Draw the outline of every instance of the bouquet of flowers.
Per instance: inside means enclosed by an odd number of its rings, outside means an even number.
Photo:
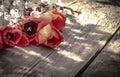
[[[32,44],[36,46],[42,45],[41,44],[52,48],[58,46],[64,39],[63,35],[61,31],[65,26],[66,17],[62,12],[58,12],[64,9],[61,9],[63,8],[56,5],[54,4],[51,10],[51,6],[49,7],[48,4],[42,3],[35,9],[37,11],[33,13],[34,8],[28,7],[26,8],[25,17],[17,23],[13,25],[3,26],[0,30],[0,49],[4,48],[5,47],[12,47],[17,46],[24,47],[30,45],[28,44]],[[39,12],[39,14],[34,14],[37,12]],[[41,10],[46,9],[47,9],[43,11]],[[58,6],[59,7],[59,11],[58,8]],[[46,8],[48,8],[50,9],[48,9]]]

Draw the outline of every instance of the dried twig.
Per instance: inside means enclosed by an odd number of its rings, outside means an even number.
[[[63,8],[71,11],[72,14],[77,13],[79,15],[81,12],[80,11],[76,11],[71,8],[67,7],[64,6]]]

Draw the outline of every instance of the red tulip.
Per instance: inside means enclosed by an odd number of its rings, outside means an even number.
[[[4,29],[3,27],[2,33],[2,37],[5,44],[9,46],[13,46],[18,43],[22,36],[22,34],[20,30],[12,28],[13,27],[5,27]]]
[[[65,15],[64,15],[61,13],[57,11],[50,11],[48,12],[47,12],[41,15],[40,18],[41,20],[46,21],[52,22],[53,26],[59,30],[63,29],[65,27],[65,23],[66,19]]]
[[[2,49],[3,45],[1,34],[1,30],[0,32],[0,49]]]
[[[39,44],[43,44],[50,47],[54,47],[60,44],[63,40],[63,35],[55,28],[53,27],[55,26],[51,26],[53,25],[49,22],[43,22],[39,24],[39,29],[37,33],[37,35],[34,41],[33,42],[34,45],[38,46]]]
[[[33,41],[36,35],[37,30],[39,22],[40,23],[41,22],[40,19],[32,17],[27,17],[29,18],[24,19],[21,25],[19,25],[19,28],[25,33],[28,38],[30,42]]]
[[[16,28],[8,27],[7,26],[3,28],[2,31],[2,38],[5,44],[5,45],[10,46],[14,46],[19,44],[20,46],[21,44],[21,42],[19,41],[24,40],[28,42],[26,43],[25,41],[24,46],[28,45],[29,42],[27,40],[27,36],[26,38],[22,38],[24,37],[21,30],[20,30]]]
[[[56,16],[52,21],[53,25],[54,26],[59,30],[63,29],[65,27],[65,23],[66,19],[65,15],[57,11],[53,11],[52,13]]]

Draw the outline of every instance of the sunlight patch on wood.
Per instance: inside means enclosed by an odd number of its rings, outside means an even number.
[[[100,40],[102,41],[98,41],[98,44],[102,46],[103,45],[104,45],[106,41],[104,40]]]
[[[91,32],[88,34],[96,36],[101,36],[104,35],[96,32]]]
[[[71,31],[78,33],[82,33],[83,32],[79,29],[71,29]]]
[[[25,59],[26,58],[29,58],[29,55],[33,56],[38,57],[41,59],[46,61],[50,63],[54,63],[49,59],[45,59],[45,57],[44,57],[39,53],[36,52],[32,50],[27,50],[24,48],[19,47],[15,46],[15,48],[19,49],[27,54],[24,54]]]
[[[67,45],[71,46],[73,44],[68,43],[70,42],[65,41],[60,44],[62,45]]]
[[[83,62],[84,60],[79,56],[71,52],[65,51],[67,50],[63,50],[59,52],[56,53],[63,55],[68,58],[73,60],[77,62]]]
[[[85,40],[85,38],[84,37],[74,36],[75,39],[81,40]]]
[[[108,48],[109,51],[115,53],[116,54],[120,54],[120,41],[118,40],[116,41],[111,43],[111,44]]]
[[[98,20],[98,16],[97,18],[94,14],[91,14],[91,12],[85,10],[81,12],[83,13],[81,14],[76,18],[80,19],[77,21],[80,22],[81,25],[92,24],[97,24]]]

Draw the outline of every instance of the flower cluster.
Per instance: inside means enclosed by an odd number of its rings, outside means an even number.
[[[8,26],[6,26],[0,29],[0,49],[2,49],[4,47],[10,47],[17,46],[24,47],[30,45],[28,44],[32,44],[36,46],[42,45],[41,44],[52,48],[58,46],[64,39],[62,33],[59,31],[61,30],[65,27],[65,23],[66,19],[65,15],[57,11],[49,11],[43,14],[38,18],[31,16],[28,17],[23,19],[21,22],[14,27]]]

